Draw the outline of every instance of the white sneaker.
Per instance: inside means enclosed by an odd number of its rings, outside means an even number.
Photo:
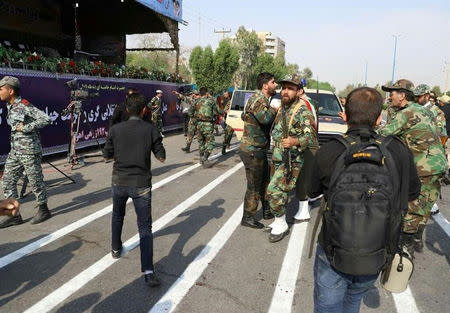
[[[286,232],[288,229],[289,228],[287,223],[286,222],[286,216],[284,215],[280,217],[275,217],[275,219],[273,223],[269,225],[272,227],[271,231],[271,235],[280,235]]]
[[[431,214],[433,215],[439,213],[439,208],[436,203],[435,203],[431,209]]]
[[[295,214],[294,219],[297,222],[306,221],[310,220],[311,216],[310,217],[309,201],[307,200],[303,201],[299,201],[299,208],[297,213]]]

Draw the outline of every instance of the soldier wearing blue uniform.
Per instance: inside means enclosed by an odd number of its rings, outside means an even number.
[[[31,221],[33,225],[44,221],[50,218],[51,214],[47,206],[47,197],[46,188],[44,183],[41,164],[42,152],[40,141],[39,129],[49,124],[50,120],[47,114],[33,106],[30,102],[20,97],[20,82],[16,77],[6,76],[0,80],[0,99],[7,102],[7,107],[8,111],[7,120],[11,128],[11,148],[6,161],[2,182],[5,198],[18,198],[17,183],[19,179],[25,171],[37,201],[37,207],[38,211]],[[0,228],[2,228],[23,223],[20,213],[15,216],[8,217],[0,223]]]

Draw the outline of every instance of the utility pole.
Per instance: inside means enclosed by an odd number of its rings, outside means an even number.
[[[368,66],[368,62],[366,59],[365,70],[365,81],[364,86],[367,87],[367,80]]]
[[[220,29],[218,30],[214,29],[214,33],[221,33],[222,35],[222,41],[225,37],[225,33],[230,33],[231,31],[231,29],[225,29],[223,27],[220,31]]]
[[[394,39],[395,39],[394,46],[393,62],[392,75],[391,83],[393,86],[394,82],[394,77],[396,61],[396,52],[397,44],[397,40],[399,36],[400,35],[393,35]]]
[[[198,17],[199,19],[199,23],[198,21],[199,27],[199,44],[201,47],[201,16],[199,12],[199,17]]]

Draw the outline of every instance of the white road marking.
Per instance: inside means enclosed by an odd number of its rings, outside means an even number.
[[[169,313],[174,311],[177,306],[195,283],[206,268],[229,239],[236,228],[240,223],[242,216],[243,208],[243,204],[241,204],[234,213],[216,234],[208,243],[194,260],[189,265],[183,273],[163,296],[152,308],[148,313]]]
[[[0,258],[0,269],[10,264],[44,246],[86,225],[95,220],[104,216],[112,211],[112,204],[100,210],[58,230],[15,251],[7,255]],[[177,173],[163,179],[152,186],[152,191],[162,186],[195,169],[201,166],[197,163]],[[212,160],[221,157],[221,152],[209,158]],[[237,149],[237,145],[228,151],[231,151]],[[131,203],[132,199],[129,199],[127,204]]]
[[[400,293],[392,293],[397,312],[400,313],[419,313],[416,303],[409,287],[409,285],[406,290],[404,292]]]
[[[50,311],[101,273],[113,264],[120,259],[113,259],[109,252],[108,254],[85,270],[54,291],[25,311],[27,313],[35,312],[36,313],[41,313]],[[237,171],[244,165],[241,162],[220,176],[174,208],[163,216],[153,223],[153,232],[157,232],[176,217],[196,202]],[[137,234],[125,242],[122,255],[124,255],[139,245],[139,235]]]
[[[290,313],[292,309],[292,305],[295,291],[298,274],[301,262],[302,253],[307,231],[307,223],[303,223],[299,224],[294,224],[292,227],[287,250],[282,265],[276,287],[268,313]]]
[[[443,213],[439,213],[432,215],[433,220],[439,224],[439,225],[442,229],[447,235],[449,238],[450,236],[450,222],[441,214]],[[435,204],[436,206],[438,205],[436,204]]]

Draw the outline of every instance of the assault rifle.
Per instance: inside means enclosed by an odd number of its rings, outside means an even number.
[[[291,161],[290,148],[284,148],[283,150],[282,161],[287,171],[286,181],[290,181],[292,177],[291,168]],[[285,139],[289,137],[289,128],[287,124],[286,117],[286,110],[284,105],[282,102],[281,106],[281,110],[282,116],[281,115],[282,123],[282,138]]]

